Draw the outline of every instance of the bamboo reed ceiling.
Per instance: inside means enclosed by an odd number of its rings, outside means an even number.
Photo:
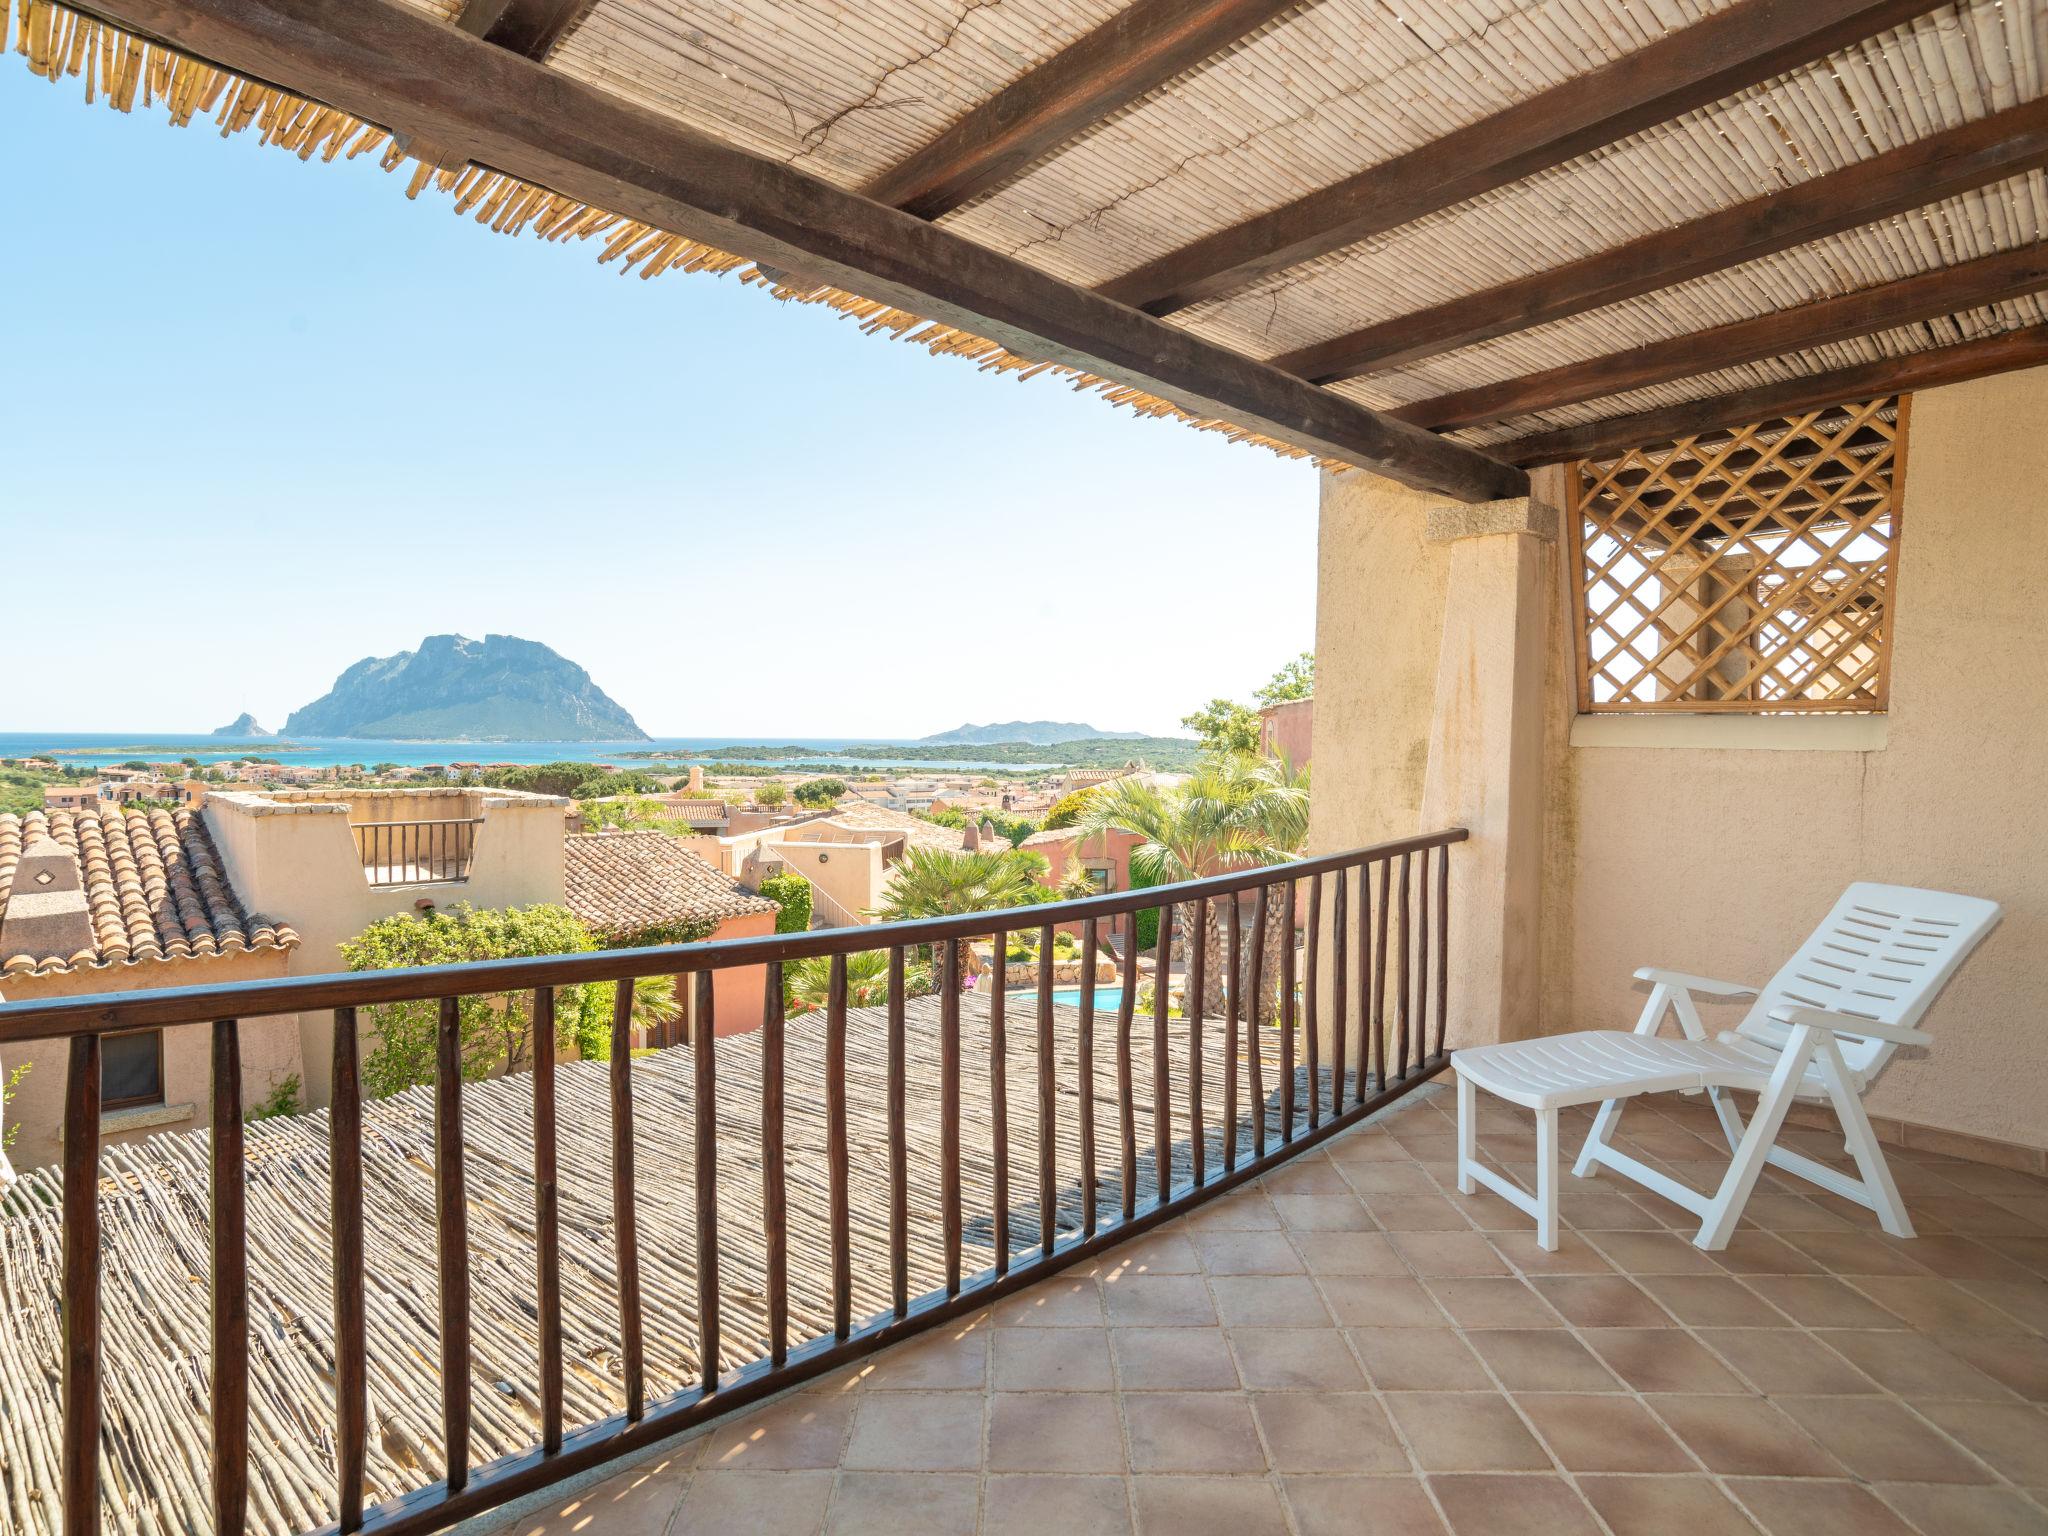
[[[1196,63],[1164,50],[1157,80],[1131,65],[1120,97],[1095,68],[1085,121],[1046,128],[1020,165],[987,174],[936,216],[940,229],[1082,289],[1101,288],[1247,220],[1271,214],[1621,61],[1653,57],[1683,75],[1688,39],[1768,0],[1312,0],[1290,6],[1227,0],[1118,0],[683,0],[403,0],[444,21],[478,5],[556,20],[546,68],[738,148],[855,193],[876,186],[996,101],[995,118],[1055,76],[1067,93],[1106,26],[1201,33]],[[1886,286],[2048,240],[2048,121],[2026,114],[2048,94],[2048,0],[1956,0],[1948,5],[1834,5],[1849,33],[1658,122],[1653,115],[1535,169],[1377,232],[1184,303],[1151,306],[1170,325],[1245,358],[1279,360],[1581,262],[1763,198],[1812,189],[1892,154],[1997,118],[2007,160],[1960,186],[1929,174],[1864,220],[1853,197],[1811,237],[1712,263],[1612,301],[1594,298],[1493,326],[1487,340],[1450,341],[1326,385],[1345,400],[1428,424],[1431,400]],[[779,267],[765,272],[721,248],[473,169],[443,154],[437,167],[408,169],[409,190],[452,193],[459,209],[508,232],[597,238],[605,257],[645,276],[672,269],[737,273],[788,298],[835,305],[872,328],[1011,372],[1052,372],[1149,414],[1179,415],[1289,453],[1314,452],[1300,436],[1248,425],[1068,359],[1031,354]],[[2023,271],[1991,297],[1922,284],[1898,324],[1883,310],[1803,346],[1797,314],[1737,363],[1598,393],[1598,370],[1569,398],[1493,419],[1464,419],[1447,435],[1523,463],[1512,444],[1542,434],[2048,326],[2045,295]],[[138,100],[118,79],[119,35],[96,33],[42,0],[16,0],[15,45],[51,77],[99,71],[93,88],[122,107]],[[403,167],[395,143],[351,118],[314,120],[274,93],[249,115],[266,135],[307,155],[372,151]],[[197,73],[172,95],[172,113],[220,112],[239,86]],[[175,14],[181,0],[102,0],[112,16]],[[2007,347],[1986,368],[2024,362]]]

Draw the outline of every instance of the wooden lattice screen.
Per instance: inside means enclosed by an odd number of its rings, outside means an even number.
[[[1586,712],[1879,712],[1887,708],[1892,599],[1910,398],[1889,397],[1699,434],[1573,465],[1570,480],[1579,545],[1579,708]]]

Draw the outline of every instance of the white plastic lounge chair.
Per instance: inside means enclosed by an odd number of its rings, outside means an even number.
[[[1850,886],[1823,923],[1763,990],[1649,967],[1634,974],[1652,989],[1634,1033],[1589,1031],[1459,1050],[1452,1055],[1459,1093],[1459,1190],[1470,1195],[1479,1183],[1537,1219],[1541,1247],[1557,1248],[1559,1110],[1600,1100],[1601,1106],[1573,1171],[1585,1178],[1603,1164],[1701,1216],[1696,1246],[1710,1251],[1725,1247],[1766,1162],[1874,1210],[1886,1233],[1912,1238],[1913,1228],[1859,1098],[1900,1045],[1929,1045],[1932,1037],[1914,1026],[2001,913],[1992,901],[1900,886],[1859,883]],[[1734,1157],[1714,1195],[1702,1195],[1610,1145],[1626,1097],[1673,1090],[1709,1093]],[[1536,1112],[1537,1192],[1533,1198],[1476,1159],[1476,1092],[1480,1089]],[[1833,1104],[1860,1180],[1774,1144],[1792,1102],[1803,1099]],[[1708,1039],[1694,997],[1755,1000],[1736,1030]],[[1760,1099],[1746,1128],[1727,1090],[1755,1091]],[[1676,1014],[1684,1039],[1657,1038],[1666,1012]]]

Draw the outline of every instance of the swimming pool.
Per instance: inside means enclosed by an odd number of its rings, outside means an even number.
[[[1094,990],[1094,1005],[1097,1012],[1118,1009],[1121,1004],[1123,989],[1121,983],[1098,983]],[[1055,986],[1050,993],[1055,1004],[1072,1007],[1080,1007],[1082,990],[1078,984]],[[1007,994],[1009,998],[1035,1002],[1038,993],[1035,988],[1013,989]]]

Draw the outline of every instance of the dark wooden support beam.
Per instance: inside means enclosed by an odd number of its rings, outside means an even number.
[[[2048,98],[2040,98],[1838,170],[1504,285],[1416,311],[1274,359],[1280,368],[1323,384],[1381,371],[1406,362],[1610,305],[2004,180],[2048,164]]]
[[[592,7],[596,0],[467,0],[456,17],[457,26],[471,35],[543,63],[556,44]]]
[[[1499,188],[1763,82],[1939,7],[1936,0],[1746,0],[1470,125],[1280,207],[1202,238],[1101,286],[1105,295],[1164,315]]]
[[[1724,368],[1857,337],[2022,296],[2048,288],[2048,241],[1850,293],[1620,352],[1417,402],[1391,412],[1396,418],[1433,430],[1454,430],[1672,382]]]
[[[393,0],[92,0],[97,14],[186,53],[433,143],[463,145],[473,162],[632,219],[985,336],[1021,355],[1084,369],[1311,452],[1463,500],[1490,500],[1526,494],[1527,475],[1470,446],[1422,431],[822,179],[706,135],[482,40]]]
[[[1097,122],[1241,40],[1300,0],[1136,0],[1115,16],[973,108],[935,138],[864,187],[866,196],[932,220],[1022,173],[1035,161]]]
[[[1862,401],[2048,364],[2048,325],[2038,325],[1999,335],[1629,415],[1529,436],[1494,445],[1507,458],[1523,467],[1609,455],[1642,445],[1660,443],[1729,425],[1756,422],[1848,401]]]

